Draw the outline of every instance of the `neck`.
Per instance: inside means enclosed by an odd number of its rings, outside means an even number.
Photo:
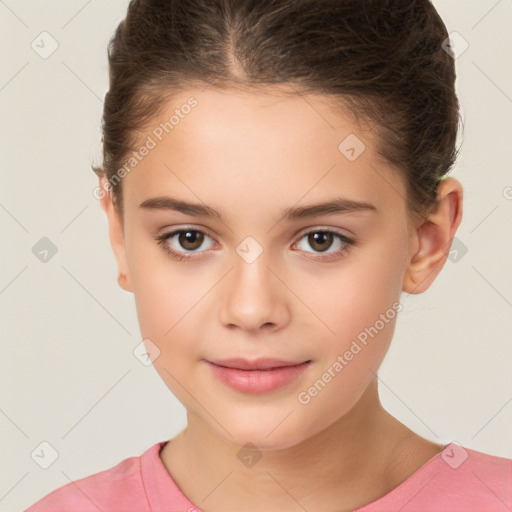
[[[187,428],[164,447],[160,456],[167,469],[182,492],[202,511],[221,511],[267,512],[299,509],[332,511],[351,510],[365,505],[387,493],[404,480],[404,469],[403,456],[405,447],[416,435],[383,409],[378,396],[377,379],[374,379],[355,406],[345,415],[325,430],[292,447],[282,450],[266,450],[252,454],[261,457],[255,464],[249,458],[245,466],[238,457],[240,447],[226,442],[196,417],[190,416]],[[396,474],[400,466],[402,474]]]

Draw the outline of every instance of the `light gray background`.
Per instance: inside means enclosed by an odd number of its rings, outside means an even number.
[[[2,66],[0,71],[1,157],[0,221],[2,239],[0,289],[2,344],[0,399],[1,456],[0,511],[9,512],[22,509],[57,487],[110,467],[127,457],[138,455],[158,441],[171,438],[185,426],[185,409],[169,392],[153,368],[143,366],[132,352],[141,341],[132,295],[118,287],[115,261],[108,240],[106,218],[92,192],[98,182],[89,164],[100,159],[100,124],[103,97],[107,89],[107,42],[126,11],[127,0],[54,1],[0,0],[0,37],[2,41]],[[453,176],[462,181],[465,191],[464,217],[457,235],[468,252],[447,264],[431,288],[424,295],[402,295],[403,310],[399,318],[392,346],[379,372],[381,395],[386,409],[419,434],[438,443],[455,442],[486,453],[512,458],[512,268],[512,171],[512,73],[510,68],[512,1],[441,0],[434,1],[450,32],[458,31],[470,46],[456,61],[458,76],[457,86],[465,122],[463,148]],[[60,46],[48,59],[42,59],[30,46],[43,30],[49,32]],[[60,455],[48,469],[42,469],[30,455],[44,441],[50,443]],[[42,237],[48,237],[59,250],[47,263],[40,262],[31,249]]]

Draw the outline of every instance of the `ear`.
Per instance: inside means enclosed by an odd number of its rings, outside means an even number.
[[[462,218],[463,189],[459,181],[453,178],[446,178],[439,182],[436,201],[425,218],[415,227],[412,236],[412,242],[413,252],[410,256],[409,262],[404,276],[403,291],[418,294],[427,290],[440,272],[446,262],[454,236]]]
[[[118,273],[124,273],[126,278],[119,281],[119,285],[126,291],[132,292],[131,280],[127,260],[125,247],[123,221],[122,217],[112,200],[112,195],[110,185],[105,177],[99,177],[99,188],[102,192],[100,202],[102,208],[105,212],[107,216],[110,242],[117,262],[118,269]]]

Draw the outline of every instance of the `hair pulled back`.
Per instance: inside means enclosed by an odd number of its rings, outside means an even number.
[[[455,61],[441,46],[448,36],[445,26],[430,0],[132,0],[129,4],[126,17],[119,24],[108,45],[109,89],[105,97],[102,123],[103,165],[92,167],[96,174],[111,180],[135,146],[138,136],[169,99],[190,87],[210,85],[219,88],[262,89],[271,85],[292,85],[297,92],[329,95],[341,107],[349,106],[353,114],[374,124],[378,134],[377,153],[403,173],[407,187],[407,201],[412,211],[424,213],[434,202],[439,181],[453,166],[457,157],[456,142],[460,107],[455,92]],[[111,188],[116,206],[122,215],[122,187],[120,182]]]

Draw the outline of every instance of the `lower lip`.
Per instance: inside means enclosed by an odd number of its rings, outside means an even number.
[[[224,367],[216,365],[208,361],[208,363],[215,377],[225,384],[232,388],[245,393],[260,394],[273,391],[295,380],[298,376],[302,374],[309,364],[309,361],[293,366],[287,366],[266,370],[244,370]]]

